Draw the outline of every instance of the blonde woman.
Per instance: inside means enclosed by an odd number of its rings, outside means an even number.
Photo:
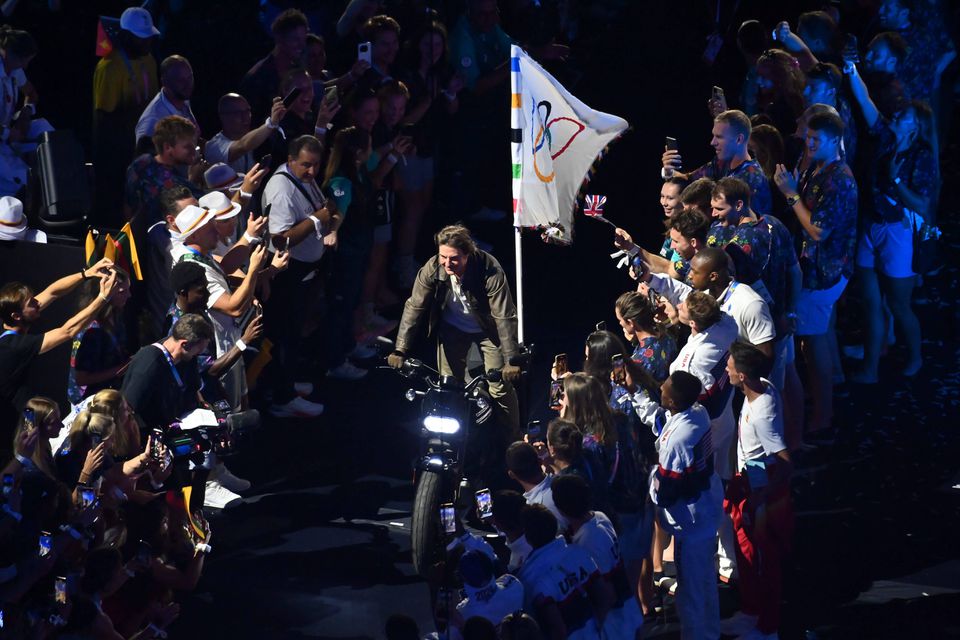
[[[58,435],[61,427],[59,406],[52,400],[46,397],[36,396],[27,401],[24,412],[21,416],[14,438],[14,449],[26,472],[38,471],[51,478],[56,480],[56,473],[50,440]],[[36,445],[31,455],[27,455],[21,448],[20,443],[24,440],[25,431],[38,430]],[[27,411],[32,412],[32,419],[28,420],[26,416]]]

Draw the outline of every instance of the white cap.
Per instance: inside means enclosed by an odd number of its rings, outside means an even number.
[[[146,9],[139,7],[130,7],[123,11],[120,20],[121,29],[125,30],[140,38],[149,38],[161,34],[155,27],[150,13]]]

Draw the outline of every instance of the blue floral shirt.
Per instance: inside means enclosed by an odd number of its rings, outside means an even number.
[[[742,163],[732,170],[723,167],[716,158],[691,173],[689,177],[691,181],[705,177],[716,181],[726,177],[733,177],[742,180],[751,188],[751,208],[759,214],[768,214],[772,212],[772,197],[769,182],[760,165],[756,160],[750,160]]]
[[[820,241],[815,241],[804,229],[799,260],[803,276],[803,288],[815,290],[827,289],[837,284],[841,277],[850,278],[853,273],[856,241],[857,215],[857,183],[848,165],[840,160],[828,164],[815,174],[813,167],[804,173],[799,184],[799,190],[803,203],[810,212],[812,224],[822,230]]]

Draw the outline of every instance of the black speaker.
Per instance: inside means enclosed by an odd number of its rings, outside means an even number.
[[[42,226],[51,229],[61,229],[65,227],[81,226],[92,210],[90,173],[85,162],[83,149],[71,130],[59,130],[42,134],[37,150],[37,168],[41,188],[42,204],[39,215]]]

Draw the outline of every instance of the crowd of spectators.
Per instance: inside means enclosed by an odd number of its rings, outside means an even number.
[[[366,377],[375,339],[398,326],[383,312],[405,298],[415,283],[438,179],[472,212],[490,195],[468,177],[503,155],[509,45],[518,41],[542,62],[562,61],[579,25],[573,3],[508,4],[527,30],[514,39],[501,28],[496,0],[467,0],[460,14],[351,0],[327,40],[297,8],[277,12],[269,27],[274,47],[216,101],[219,124],[200,123],[193,112],[194,68],[184,55],[153,58],[158,31],[148,10],[129,7],[93,77],[95,187],[104,229],[130,222],[141,251],[142,282],[109,259],[95,259],[37,292],[17,281],[0,287],[0,450],[12,455],[3,472],[0,628],[21,637],[161,638],[178,613],[177,595],[196,587],[212,538],[201,508],[228,508],[251,486],[223,465],[228,440],[259,420],[258,410],[292,420],[319,416],[318,377],[353,382]],[[713,160],[690,170],[669,138],[661,160],[664,240],[649,244],[617,228],[615,245],[630,256],[630,275],[638,281],[612,305],[621,331],[597,330],[586,338],[582,373],[554,368],[560,413],[542,436],[518,439],[505,450],[505,468],[516,488],[495,493],[490,521],[506,540],[500,555],[479,536],[460,531],[452,548],[463,597],[443,596],[439,624],[462,638],[640,638],[642,624],[674,600],[684,638],[777,637],[782,564],[791,546],[790,476],[796,452],[833,441],[832,400],[848,383],[876,384],[888,345],[900,341],[906,354],[898,375],[914,377],[922,366],[920,328],[910,303],[934,229],[939,189],[940,76],[955,54],[932,0],[880,0],[878,31],[862,50],[833,5],[775,25],[745,20],[736,38],[749,70],[735,102],[716,86],[704,113],[712,118]],[[44,231],[28,229],[25,207],[32,152],[41,133],[53,129],[37,114],[38,95],[25,74],[40,45],[25,29],[0,26],[0,241],[46,242]],[[47,352],[72,341],[69,376],[62,383],[65,409],[27,384],[28,373]],[[856,368],[844,372],[835,330],[838,305],[859,303],[864,334]],[[76,290],[77,310],[62,326],[32,334],[45,308]],[[721,625],[717,597],[718,579],[739,582],[741,612]],[[412,637],[411,621],[397,615],[388,622],[388,637]],[[507,289],[495,311],[516,314]],[[678,575],[665,575],[664,560],[672,548]],[[507,420],[519,435],[515,406]]]

